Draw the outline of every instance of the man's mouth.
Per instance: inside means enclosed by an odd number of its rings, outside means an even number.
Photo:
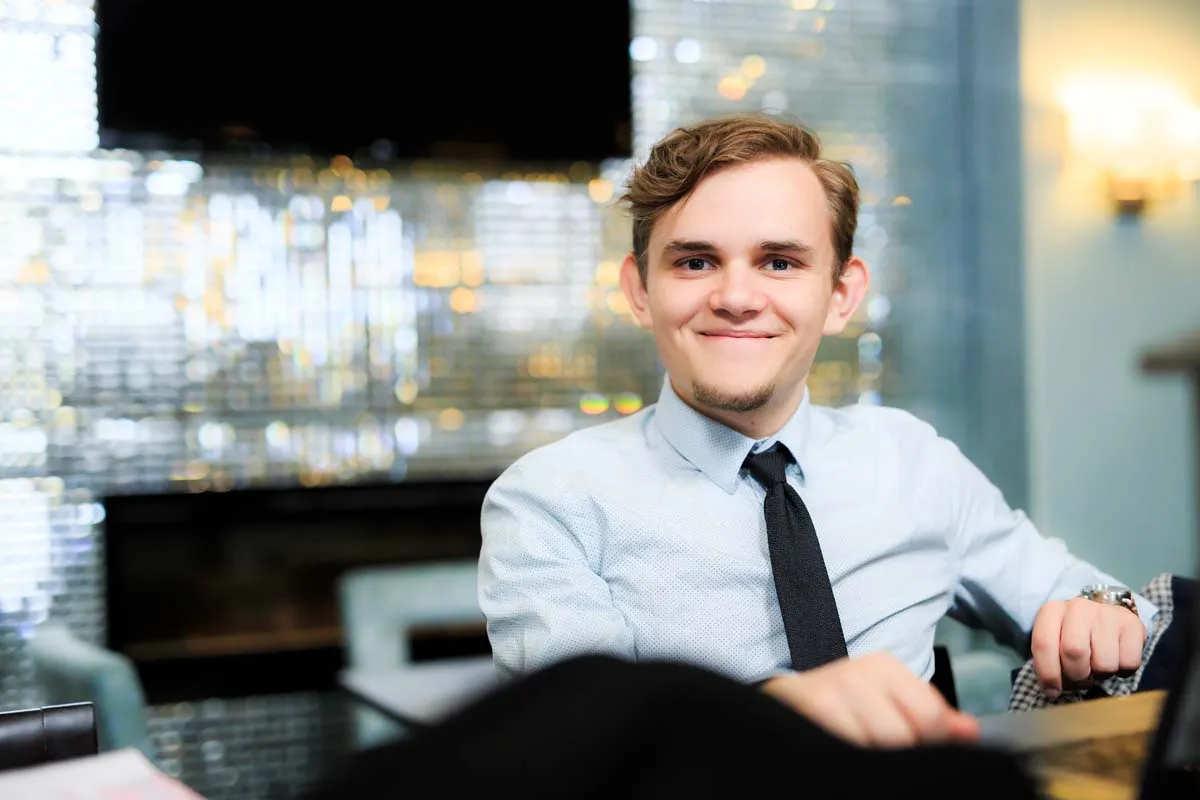
[[[777,334],[758,331],[729,330],[731,331],[706,331],[700,332],[701,336],[712,338],[745,339],[767,339],[774,338]]]

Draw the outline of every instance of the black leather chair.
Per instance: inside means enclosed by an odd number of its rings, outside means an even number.
[[[959,707],[956,687],[951,664],[949,651],[945,646],[935,645],[934,652],[935,668],[931,683],[943,696],[949,705],[955,709]]]
[[[63,705],[0,713],[0,770],[16,769],[97,754],[99,749],[93,703],[75,703]]]

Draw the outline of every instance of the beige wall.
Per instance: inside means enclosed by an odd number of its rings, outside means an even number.
[[[1195,0],[1023,0],[1021,40],[1024,130],[1028,391],[1031,514],[1045,533],[1064,538],[1075,551],[1129,582],[1140,583],[1160,571],[1189,572],[1195,560],[1192,489],[1195,485],[1189,389],[1181,379],[1143,377],[1136,366],[1140,353],[1158,341],[1200,324],[1200,197],[1191,184],[1179,199],[1151,210],[1137,223],[1117,219],[1090,169],[1064,151],[1064,119],[1055,98],[1063,83],[1081,72],[1135,72],[1170,79],[1196,103],[1200,101],[1200,3]]]

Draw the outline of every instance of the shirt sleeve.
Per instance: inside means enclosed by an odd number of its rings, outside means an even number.
[[[598,541],[597,523],[581,512],[584,503],[560,471],[523,459],[512,466],[492,485],[484,501],[481,518],[482,541],[478,592],[496,665],[503,674],[528,673],[573,656],[597,653],[632,659],[635,655],[634,640],[626,621],[613,602],[608,584],[600,576],[585,547]]]
[[[936,437],[932,456],[940,482],[953,502],[950,519],[955,550],[959,564],[959,579],[950,615],[970,626],[988,630],[1000,643],[1009,645],[1028,658],[1033,624],[1038,610],[1047,602],[1075,598],[1086,584],[1118,584],[1122,582],[1071,554],[1061,540],[1043,536],[1023,512],[1010,508],[997,488],[949,441]],[[1135,594],[1139,615],[1148,631],[1158,609],[1145,598]]]

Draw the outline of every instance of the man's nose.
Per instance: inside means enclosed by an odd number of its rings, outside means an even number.
[[[766,296],[759,284],[760,275],[748,264],[734,263],[725,266],[721,271],[710,297],[710,308],[715,312],[722,312],[734,316],[743,316],[761,311],[765,304]]]

